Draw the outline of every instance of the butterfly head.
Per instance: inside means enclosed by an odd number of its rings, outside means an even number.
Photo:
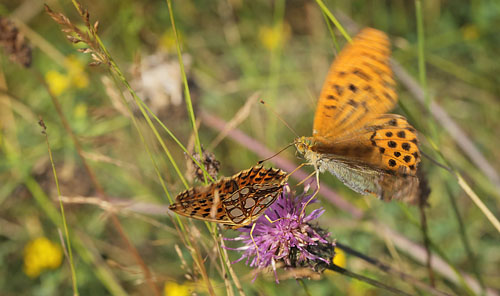
[[[297,154],[304,157],[310,148],[312,144],[311,138],[307,137],[299,137],[294,140],[294,144],[297,150]]]

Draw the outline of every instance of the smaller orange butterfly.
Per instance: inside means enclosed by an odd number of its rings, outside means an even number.
[[[315,114],[312,137],[299,137],[294,142],[298,152],[315,167],[317,173],[327,170],[356,192],[363,194],[373,194],[383,200],[399,199],[411,202],[416,202],[419,181],[416,174],[420,158],[416,131],[401,115],[385,114],[397,104],[397,95],[395,91],[395,84],[389,62],[390,52],[390,43],[385,33],[371,28],[364,28],[340,53],[331,66],[322,89]]]
[[[277,198],[283,192],[283,187],[289,176],[283,170],[271,168],[267,169],[260,166],[256,166],[250,169],[242,171],[230,177],[223,178],[214,183],[205,186],[195,187],[187,190],[177,195],[175,203],[169,206],[169,209],[178,214],[191,218],[219,223],[225,225],[229,228],[234,229],[250,224],[256,220]]]

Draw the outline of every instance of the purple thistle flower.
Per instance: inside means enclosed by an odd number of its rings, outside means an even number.
[[[316,209],[307,215],[304,209],[307,205],[316,202],[311,194],[306,196],[306,187],[303,194],[294,196],[290,191],[289,185],[285,185],[283,193],[265,213],[273,223],[264,216],[259,217],[251,235],[251,225],[237,229],[241,232],[240,236],[230,240],[243,241],[244,246],[232,250],[242,251],[242,256],[234,262],[238,262],[246,258],[246,263],[253,267],[265,268],[271,265],[275,274],[276,282],[279,282],[276,273],[276,262],[284,263],[285,267],[301,267],[308,266],[318,270],[330,263],[334,255],[334,244],[327,239],[330,234],[318,227],[309,223],[321,216],[325,210],[321,208]]]

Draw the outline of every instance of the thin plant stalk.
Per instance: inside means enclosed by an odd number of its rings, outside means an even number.
[[[165,125],[154,113],[147,105],[143,100],[139,100],[139,102],[143,107],[149,114],[164,130],[181,149],[185,153],[186,153],[197,166],[200,167],[210,180],[211,182],[215,182],[215,179],[210,176],[206,170],[206,169],[202,163],[201,163],[195,158],[193,156],[174,134],[168,129]]]
[[[421,289],[423,289],[434,295],[445,296],[449,294],[434,288],[425,283],[410,275],[395,269],[391,266],[383,263],[376,259],[368,256],[352,248],[337,241],[336,243],[336,247],[343,250],[348,254],[355,256],[366,262],[391,275],[395,275],[402,280],[407,282]]]
[[[432,269],[432,257],[430,247],[430,239],[428,231],[428,227],[427,216],[425,210],[425,205],[423,201],[420,201],[418,206],[419,208],[420,217],[421,221],[421,229],[424,242],[424,244],[426,251],[426,267],[427,267],[430,284],[433,287],[435,287],[435,280],[434,273]]]
[[[352,42],[352,39],[340,23],[333,15],[326,6],[323,2],[322,0],[316,0],[317,3],[320,7],[323,13],[327,15],[330,20],[344,37],[348,42]]]
[[[367,277],[357,274],[341,267],[332,263],[327,268],[331,270],[339,273],[348,277],[350,277],[356,279],[360,281],[368,284],[375,287],[397,295],[412,295],[403,291],[385,284]]]
[[[322,9],[321,11],[322,15],[327,26],[333,43],[336,50],[336,54],[338,54],[341,50],[340,46],[338,42],[330,22],[326,14]]]
[[[446,183],[447,193],[449,199],[452,206],[453,212],[456,218],[462,243],[468,258],[468,264],[470,264],[472,268],[472,272],[473,272],[478,282],[482,289],[483,294],[485,290],[485,285],[477,264],[477,261],[472,251],[468,237],[466,233],[466,228],[458,208],[458,206],[454,197],[451,189],[447,181]]]
[[[246,295],[242,287],[238,277],[234,271],[234,270],[230,261],[229,262],[229,257],[227,251],[224,244],[224,240],[222,236],[223,235],[219,235],[219,239],[223,256],[226,265],[236,287],[241,296],[245,296]]]
[[[424,101],[428,109],[430,106],[430,96],[428,95],[426,75],[425,54],[425,39],[423,19],[422,10],[422,5],[421,0],[415,0],[415,8],[416,14],[417,28],[418,62],[419,78],[421,87],[424,92]]]
[[[182,57],[178,35],[175,23],[171,0],[166,0],[170,17],[173,32],[175,37],[176,43],[177,54],[179,62],[181,72],[181,76],[183,81],[185,98],[187,108],[194,135],[196,148],[200,156],[200,160],[203,157],[200,140],[199,139],[198,130],[196,125],[196,121],[192,104],[190,93],[183,62]],[[204,180],[205,184],[208,184],[207,174],[205,170],[203,170]],[[200,166],[204,168],[203,161]]]
[[[275,100],[279,85],[280,81],[280,72],[281,64],[284,39],[284,33],[283,29],[286,0],[278,0],[274,1],[273,20],[273,33],[279,32],[278,42],[276,42],[276,46],[272,46],[270,53],[269,78],[268,81],[269,97],[267,100],[271,101]],[[269,124],[265,130],[267,139],[277,139],[273,136],[277,133],[277,124]],[[276,121],[276,117],[272,117],[272,120]]]
[[[52,168],[55,183],[57,191],[63,228],[66,241],[66,246],[71,273],[72,282],[73,290],[73,295],[79,296],[77,280],[74,264],[73,255],[69,233],[65,213],[64,207],[63,203],[61,199],[62,194],[61,193],[59,183],[55,166],[53,159],[52,152],[50,146],[47,132],[45,124],[41,118],[39,123],[42,128],[42,134],[44,135],[46,143],[50,161]]]
[[[133,124],[148,155],[152,163],[156,173],[159,181],[163,189],[166,194],[170,203],[174,202],[168,190],[160,172],[158,165],[154,158],[152,154],[136,119],[131,109],[130,105],[123,95],[123,92],[118,92],[122,101],[128,112]],[[119,89],[118,85],[118,81],[114,75],[110,75],[112,78],[116,88]],[[178,222],[184,231],[184,226],[178,218]]]

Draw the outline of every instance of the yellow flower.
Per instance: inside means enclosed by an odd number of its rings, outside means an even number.
[[[60,266],[63,256],[61,248],[58,244],[53,243],[45,237],[41,237],[31,241],[25,246],[24,251],[24,273],[30,277],[35,278],[39,276],[41,272],[47,269],[54,269]]]
[[[77,88],[86,88],[89,84],[89,79],[87,74],[85,71],[85,67],[83,63],[73,56],[68,56],[64,62],[67,70],[67,74],[64,74],[55,70],[50,70],[45,74],[45,78],[50,89],[57,97],[67,90],[70,86],[74,86]]]
[[[175,282],[166,282],[164,288],[164,295],[167,296],[189,296],[190,294],[190,290],[188,286],[183,284],[184,285],[180,285]]]
[[[338,266],[344,268],[346,267],[346,259],[345,252],[342,250],[338,248],[335,248],[335,255],[333,259],[333,263]]]
[[[70,84],[70,78],[62,74],[55,70],[49,70],[45,75],[45,79],[50,89],[54,95],[58,96],[64,92],[69,86]]]
[[[277,26],[271,27],[264,26],[259,28],[259,38],[261,43],[263,47],[271,51],[277,47],[277,46],[282,45],[287,42],[290,36],[291,31],[290,27],[287,23],[283,23],[282,27],[278,25]]]
[[[65,63],[66,67],[67,67],[72,84],[78,88],[84,88],[88,86],[89,82],[89,80],[86,72],[85,71],[85,67],[83,63],[74,56],[70,56],[66,58]]]
[[[335,248],[335,255],[332,261],[334,264],[340,267],[345,268],[346,266],[346,259],[345,252],[342,250],[338,248]],[[338,274],[338,273],[331,270],[327,270],[326,269],[325,274],[333,276]]]

